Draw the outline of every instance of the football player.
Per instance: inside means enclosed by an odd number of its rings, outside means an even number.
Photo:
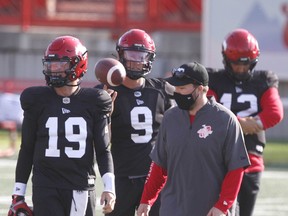
[[[22,141],[16,168],[16,180],[12,197],[12,204],[8,214],[10,216],[26,211],[27,215],[33,214],[25,202],[25,197],[27,182],[32,168],[32,190],[33,211],[35,215],[48,216],[66,215],[81,216],[87,215],[94,216],[96,203],[95,192],[95,173],[94,169],[95,155],[104,185],[104,190],[101,196],[101,204],[104,204],[103,213],[112,212],[115,200],[115,192],[113,162],[109,146],[110,141],[108,127],[110,121],[109,116],[112,105],[112,100],[109,94],[104,90],[92,88],[80,88],[81,79],[86,72],[88,58],[87,49],[77,38],[70,36],[62,36],[53,40],[48,46],[43,59],[43,72],[48,86],[30,87],[23,91],[20,98],[24,116],[22,128]]]
[[[283,118],[283,108],[278,91],[278,87],[279,81],[277,75],[271,71],[261,70],[254,70],[259,58],[260,52],[257,40],[251,33],[244,29],[236,29],[227,35],[222,45],[222,49],[224,69],[220,70],[212,69],[208,69],[210,82],[209,83],[210,90],[209,94],[214,95],[222,104],[228,108],[237,116],[245,135],[245,141],[251,163],[250,167],[246,169],[238,197],[240,216],[249,216],[253,215],[253,211],[259,190],[261,174],[264,169],[263,155],[263,151],[266,143],[265,130],[274,126],[280,122]]]
[[[115,170],[115,181],[117,200],[114,211],[107,215],[112,216],[134,216],[140,200],[145,180],[148,173],[151,162],[149,155],[154,144],[164,112],[172,106],[169,94],[173,93],[173,87],[163,80],[154,78],[147,78],[147,74],[151,73],[152,65],[156,55],[155,45],[153,39],[144,31],[140,29],[131,29],[123,34],[119,39],[116,46],[120,62],[125,66],[127,76],[122,84],[116,87],[110,87],[118,93],[114,103],[114,110],[111,117],[111,130],[112,134],[111,141],[111,148]],[[150,211],[150,216],[158,215],[159,207],[159,199]],[[97,87],[102,88],[102,86]]]

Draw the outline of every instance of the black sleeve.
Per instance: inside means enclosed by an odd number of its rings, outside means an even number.
[[[109,126],[108,128],[109,123],[109,119],[108,115],[101,115],[97,120],[97,122],[94,128],[94,139],[96,155],[96,158],[99,170],[101,176],[103,176],[105,173],[110,172],[114,173],[114,170],[112,156],[110,150],[110,143]]]
[[[279,82],[278,76],[273,72],[271,71],[266,71],[265,73],[267,77],[265,80],[267,80],[267,84],[269,88],[272,87],[278,88]]]
[[[94,137],[95,148],[96,154],[96,158],[99,169],[101,176],[108,172],[110,172],[114,173],[114,170],[112,156],[110,150],[110,138],[109,129],[110,117],[109,113],[111,112],[112,104],[112,100],[110,96],[105,90],[99,89],[99,96],[96,102],[98,108],[97,109],[97,113],[95,121],[94,132],[93,131]]]
[[[35,98],[33,96],[31,89],[27,89],[22,92],[20,99],[21,106],[24,111],[24,117],[22,125],[22,131],[21,144],[17,162],[16,169],[16,182],[27,183],[30,175],[33,163],[34,146],[36,137],[37,123],[37,107],[34,103]]]

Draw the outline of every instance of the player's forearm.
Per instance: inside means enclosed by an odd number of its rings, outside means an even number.
[[[151,163],[149,174],[146,180],[140,203],[147,204],[148,204],[151,206],[153,205],[157,198],[160,192],[164,186],[166,182],[167,176],[166,170],[165,170],[153,162]]]
[[[222,212],[227,213],[228,209],[232,206],[238,194],[241,184],[243,176],[244,170],[243,168],[239,168],[235,170],[233,170],[227,173],[222,184],[219,200],[218,199],[217,203],[213,206],[221,210]]]
[[[22,146],[19,153],[16,168],[16,172],[15,180],[16,182],[27,183],[30,175],[31,173],[33,162],[33,152],[31,152],[28,150],[23,146]]]
[[[102,119],[102,121],[98,120],[98,122],[94,129],[94,141],[96,157],[97,162],[101,176],[102,176],[106,173],[114,173],[114,168],[113,161],[110,149],[110,141],[108,128],[108,124],[106,120],[107,119]],[[104,128],[107,127],[106,129]]]
[[[278,91],[278,89],[273,87],[274,88],[270,88],[262,95],[261,100],[261,106],[262,110],[258,115],[263,125],[264,129],[266,129],[274,126],[282,120],[284,115],[283,105],[280,98]]]
[[[13,193],[14,195],[25,196],[26,192],[27,183],[29,179],[29,177],[31,173],[33,161],[33,154],[25,149],[24,145],[20,150],[18,157],[15,175],[16,173],[15,180],[14,190]]]
[[[112,157],[111,152],[107,150],[108,151],[100,155],[97,155],[96,158],[100,174],[102,176],[106,173],[114,173],[114,166]],[[97,149],[96,150],[97,152]]]

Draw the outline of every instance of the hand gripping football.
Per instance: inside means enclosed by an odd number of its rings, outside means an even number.
[[[126,71],[122,63],[115,59],[111,58],[103,58],[96,63],[94,67],[95,77],[96,75],[97,80],[104,84],[108,86],[116,86],[121,85],[126,76]]]

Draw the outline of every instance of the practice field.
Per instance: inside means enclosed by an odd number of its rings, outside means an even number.
[[[16,163],[16,157],[12,157],[14,158],[4,159],[0,159],[0,211],[0,216],[7,216],[8,210],[11,203],[11,195],[13,191],[14,182],[14,178]],[[96,189],[97,187],[97,198],[98,196],[97,203],[97,215],[103,215],[101,209],[100,202],[99,198],[101,194],[103,186],[102,185],[102,181],[99,175],[98,175],[97,184]],[[28,183],[26,201],[28,205],[32,205],[31,194],[31,178]],[[97,174],[98,174],[98,170],[97,169]]]
[[[271,143],[266,146],[264,156],[267,167],[263,175],[261,185],[261,190],[257,202],[254,216],[287,216],[288,214],[288,164],[288,144],[282,143]],[[10,158],[0,158],[0,216],[7,216],[9,206],[11,202],[11,198],[14,182],[14,178],[17,156],[17,155]],[[97,198],[97,215],[103,215],[101,209],[99,198],[102,190],[102,181],[99,175],[96,182]],[[4,149],[8,147],[7,134],[0,130],[0,149]],[[32,204],[31,197],[31,181],[28,182],[26,201],[30,205]]]
[[[288,205],[287,207],[288,199],[288,169],[283,169],[267,168],[263,175],[262,181],[261,190],[257,203],[254,216],[288,216]],[[0,180],[0,216],[6,216],[11,200],[11,195],[13,187],[15,166],[16,164],[16,158],[11,159],[0,159],[0,171],[1,175]],[[29,182],[26,199],[27,203],[31,205],[31,182]],[[98,178],[97,185],[97,193],[99,198],[102,187],[102,183],[100,178]],[[97,215],[102,215],[101,210],[99,199],[97,201],[98,206],[97,209]]]

